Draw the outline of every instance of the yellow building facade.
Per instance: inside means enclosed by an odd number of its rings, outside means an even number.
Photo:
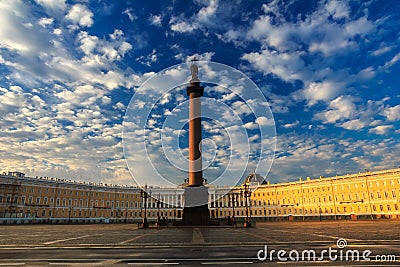
[[[253,220],[318,220],[363,219],[400,219],[400,168],[381,171],[369,172],[333,177],[301,180],[292,182],[274,184],[266,183],[262,184],[252,181],[251,174],[244,184],[233,189],[209,186],[209,207],[211,218],[216,220],[235,217],[238,221],[248,216]],[[24,173],[12,172],[7,174],[0,174],[0,224],[9,223],[84,223],[107,222],[140,222],[145,215],[150,221],[159,219],[180,220],[184,203],[183,188],[149,188],[150,196],[142,192],[139,188],[134,187],[77,182],[45,177],[25,177]]]
[[[13,172],[0,175],[0,223],[81,223],[112,222],[139,222],[144,215],[144,210],[149,218],[155,218],[159,217],[181,219],[181,198],[175,190],[162,189],[163,195],[161,199],[177,205],[167,205],[162,201],[157,201],[149,196],[145,202],[140,189],[136,187],[88,183],[45,177],[25,177],[24,173]],[[158,196],[159,189],[150,189]]]
[[[314,219],[319,220],[332,219],[377,219],[381,218],[394,219],[400,219],[400,169],[392,169],[383,171],[369,172],[325,178],[312,179],[308,178],[300,181],[275,184],[257,184],[248,186],[252,194],[248,199],[249,212],[251,217],[263,220],[295,220]],[[235,217],[244,215],[243,207],[246,201],[243,195],[243,186],[235,189],[211,205],[214,211],[213,216],[233,216],[232,199],[236,199],[235,203],[238,207],[235,213]]]

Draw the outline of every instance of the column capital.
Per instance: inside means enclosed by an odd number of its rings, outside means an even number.
[[[204,87],[200,86],[200,83],[198,82],[194,83],[190,83],[190,86],[187,87],[187,96],[190,96],[190,94],[194,93],[196,94],[195,97],[199,97],[203,96],[204,92]]]

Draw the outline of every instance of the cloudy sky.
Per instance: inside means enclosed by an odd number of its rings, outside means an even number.
[[[300,177],[317,177],[396,167],[400,165],[400,85],[400,7],[396,1],[383,0],[371,1],[192,1],[130,1],[0,0],[0,165],[0,171],[21,171],[33,176],[47,176],[107,183],[133,184],[124,158],[122,136],[124,117],[130,102],[145,81],[166,68],[189,61],[195,54],[200,60],[217,62],[239,70],[252,80],[262,92],[272,111],[276,129],[276,151],[268,179],[274,182],[296,180]],[[205,96],[211,99],[224,99],[227,105],[241,116],[252,147],[271,142],[270,135],[260,141],[256,127],[271,126],[270,117],[258,118],[241,111],[244,107],[231,95],[234,84],[226,82],[221,78],[220,82],[227,86],[224,90],[212,85],[206,86]],[[211,171],[224,166],[224,150],[233,152],[244,151],[241,147],[234,149],[224,142],[225,127],[219,129],[211,120],[204,124],[211,154],[213,145],[217,146],[217,159]],[[164,94],[149,120],[148,129],[160,129],[154,119],[173,113],[173,106],[166,110],[165,105],[186,100],[185,87],[177,88]],[[183,124],[182,129],[166,128],[184,138],[187,134]],[[131,153],[134,162],[144,155]],[[185,140],[179,145],[185,156]],[[261,153],[251,153],[250,162]],[[259,107],[270,108],[264,103],[256,103]],[[147,175],[143,168],[143,178]]]

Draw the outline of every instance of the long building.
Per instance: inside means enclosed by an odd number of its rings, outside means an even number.
[[[232,189],[208,186],[210,215],[215,221],[234,217],[239,221],[249,217],[253,220],[323,220],[364,219],[400,219],[400,168],[381,171],[369,172],[333,177],[312,179],[308,178],[292,182],[272,184],[268,182],[261,182],[255,174],[250,174],[243,184]],[[109,222],[140,222],[145,216],[150,222],[162,219],[168,221],[181,220],[184,203],[183,188],[148,188],[150,195],[136,187],[89,183],[45,177],[27,177],[21,172],[0,173],[0,224],[9,223],[86,223]]]

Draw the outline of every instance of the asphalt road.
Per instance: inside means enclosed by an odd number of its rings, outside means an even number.
[[[258,223],[256,228],[161,228],[137,229],[137,225],[113,224],[83,225],[30,225],[0,226],[0,266],[55,266],[95,266],[99,265],[154,266],[176,265],[199,266],[217,266],[221,265],[236,266],[263,265],[315,266],[319,265],[332,266],[360,265],[365,266],[400,266],[400,221],[334,221],[332,222],[280,222]]]

